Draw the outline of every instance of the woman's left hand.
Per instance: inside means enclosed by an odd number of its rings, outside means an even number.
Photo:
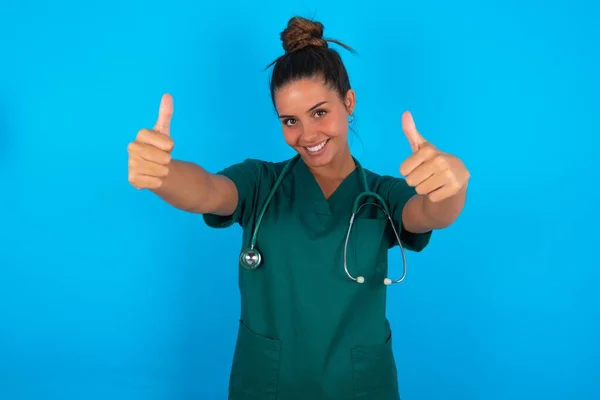
[[[426,196],[431,202],[438,202],[449,198],[463,191],[466,187],[471,174],[459,158],[441,151],[425,140],[417,130],[410,112],[405,112],[402,117],[402,128],[413,152],[400,166],[400,173],[405,177],[407,184],[414,188],[419,195]]]

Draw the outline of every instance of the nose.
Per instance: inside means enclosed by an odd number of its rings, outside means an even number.
[[[319,133],[316,129],[312,129],[307,127],[305,127],[302,132],[301,136],[302,138],[302,142],[307,143],[314,143],[320,137]]]

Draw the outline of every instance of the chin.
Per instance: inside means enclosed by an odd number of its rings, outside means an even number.
[[[327,159],[323,158],[316,159],[302,155],[302,158],[307,165],[311,167],[316,168],[323,167],[331,163],[331,159]]]

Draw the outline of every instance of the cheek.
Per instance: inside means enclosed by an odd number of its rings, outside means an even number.
[[[328,135],[334,137],[346,136],[348,130],[347,119],[334,118],[333,116],[329,116],[329,118],[325,118],[318,122],[319,130]]]
[[[294,129],[289,127],[284,127],[283,129],[283,133],[284,139],[287,144],[291,146],[295,146],[299,140],[300,132],[298,129]]]

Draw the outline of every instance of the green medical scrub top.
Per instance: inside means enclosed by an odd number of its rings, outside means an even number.
[[[353,171],[327,200],[305,163],[300,158],[286,176],[270,203],[261,223],[256,244],[264,259],[259,269],[250,270],[238,265],[241,300],[241,316],[229,382],[229,400],[307,400],[328,399],[399,400],[397,373],[392,347],[392,333],[386,314],[386,287],[383,282],[388,273],[388,250],[398,244],[383,211],[374,206],[364,206],[355,219],[347,253],[348,270],[353,276],[364,275],[365,282],[360,284],[348,278],[344,271],[343,256],[345,238],[354,200],[363,189],[358,168]],[[202,217],[209,227],[222,228],[238,223],[243,229],[242,249],[249,245],[259,212],[277,178],[287,161],[273,162],[248,159],[218,172],[234,181],[239,192],[239,203],[233,215],[226,217],[206,214]],[[428,243],[432,232],[414,235],[402,229],[401,218],[403,206],[415,192],[402,178],[378,175],[364,168],[370,189],[381,195],[387,202],[406,250],[421,251]],[[402,273],[402,263],[390,269],[391,279],[397,279]]]

